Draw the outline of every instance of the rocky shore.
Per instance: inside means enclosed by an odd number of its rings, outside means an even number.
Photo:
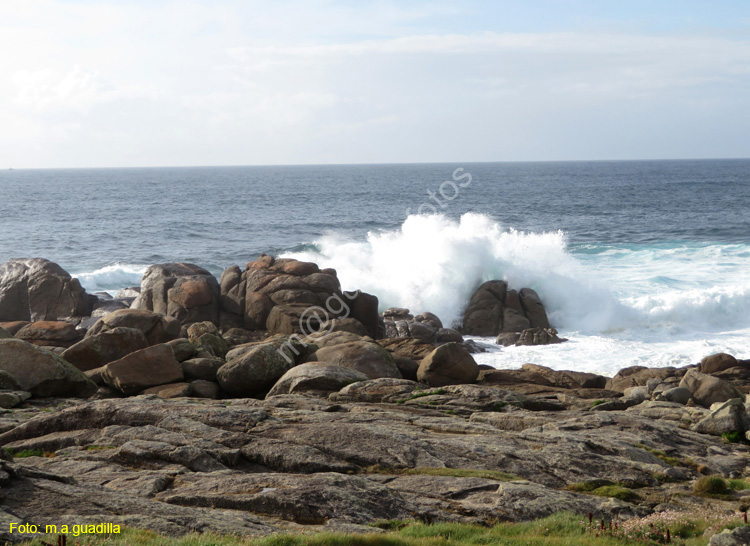
[[[379,314],[376,295],[342,291],[335,271],[309,263],[263,256],[245,267],[232,266],[218,279],[193,264],[159,264],[148,269],[141,284],[117,295],[89,294],[59,266],[43,259],[14,260],[0,266],[0,493],[0,540],[18,540],[5,532],[11,522],[82,524],[108,522],[177,535],[192,531],[265,534],[280,530],[363,530],[374,521],[394,519],[483,523],[529,520],[565,510],[611,520],[670,510],[746,510],[750,495],[740,490],[710,496],[693,489],[703,475],[743,480],[748,475],[750,362],[721,353],[684,368],[629,367],[610,377],[527,364],[518,370],[482,369],[471,355],[480,348],[463,335],[494,336],[499,345],[561,343],[536,292],[494,280],[481,285],[469,301],[461,325],[446,325],[428,310],[389,309]]]

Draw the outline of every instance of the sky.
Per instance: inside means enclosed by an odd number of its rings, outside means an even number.
[[[1,0],[0,17],[0,168],[27,168],[581,160],[750,157],[750,6],[747,1],[645,0],[406,1],[258,0],[147,0]]]

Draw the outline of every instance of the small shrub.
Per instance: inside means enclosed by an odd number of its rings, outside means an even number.
[[[617,485],[606,486],[600,487],[591,491],[591,494],[599,496],[614,498],[627,502],[633,503],[639,501],[640,499],[639,495],[632,490],[628,488]]]
[[[698,495],[708,496],[727,495],[730,491],[727,481],[719,476],[704,476],[697,480],[693,487],[693,492]]]
[[[722,434],[722,440],[726,443],[740,443],[745,441],[745,436],[741,431],[735,430],[736,431],[727,432]]]

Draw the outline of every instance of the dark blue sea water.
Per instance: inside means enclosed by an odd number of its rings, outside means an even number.
[[[363,288],[378,294],[384,305],[404,305],[416,311],[432,310],[449,322],[457,318],[471,291],[483,279],[503,277],[513,284],[535,287],[543,296],[558,327],[574,340],[564,348],[509,351],[493,356],[492,364],[503,366],[533,360],[558,367],[578,358],[577,368],[608,370],[616,364],[664,365],[686,363],[715,348],[741,353],[750,349],[750,217],[750,160],[708,160],[700,161],[654,161],[243,167],[0,171],[0,262],[16,257],[47,257],[80,277],[86,288],[112,290],[137,283],[146,264],[188,260],[219,274],[226,266],[248,262],[261,253],[288,254],[336,267],[345,288]],[[407,215],[419,211],[441,215]]]

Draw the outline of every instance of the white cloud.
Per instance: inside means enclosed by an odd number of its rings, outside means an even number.
[[[425,4],[405,9],[395,3],[340,6],[330,1],[248,2],[69,3],[50,0],[8,0],[0,5],[0,49],[14,53],[0,57],[0,123],[15,130],[0,132],[0,165],[42,166],[218,164],[537,159],[750,155],[744,128],[750,120],[746,89],[750,83],[750,41],[720,35],[577,32],[512,33],[504,32],[438,32],[419,25],[430,13],[453,14],[460,4]],[[710,136],[718,131],[726,135],[720,147]],[[662,128],[674,126],[667,139]]]

